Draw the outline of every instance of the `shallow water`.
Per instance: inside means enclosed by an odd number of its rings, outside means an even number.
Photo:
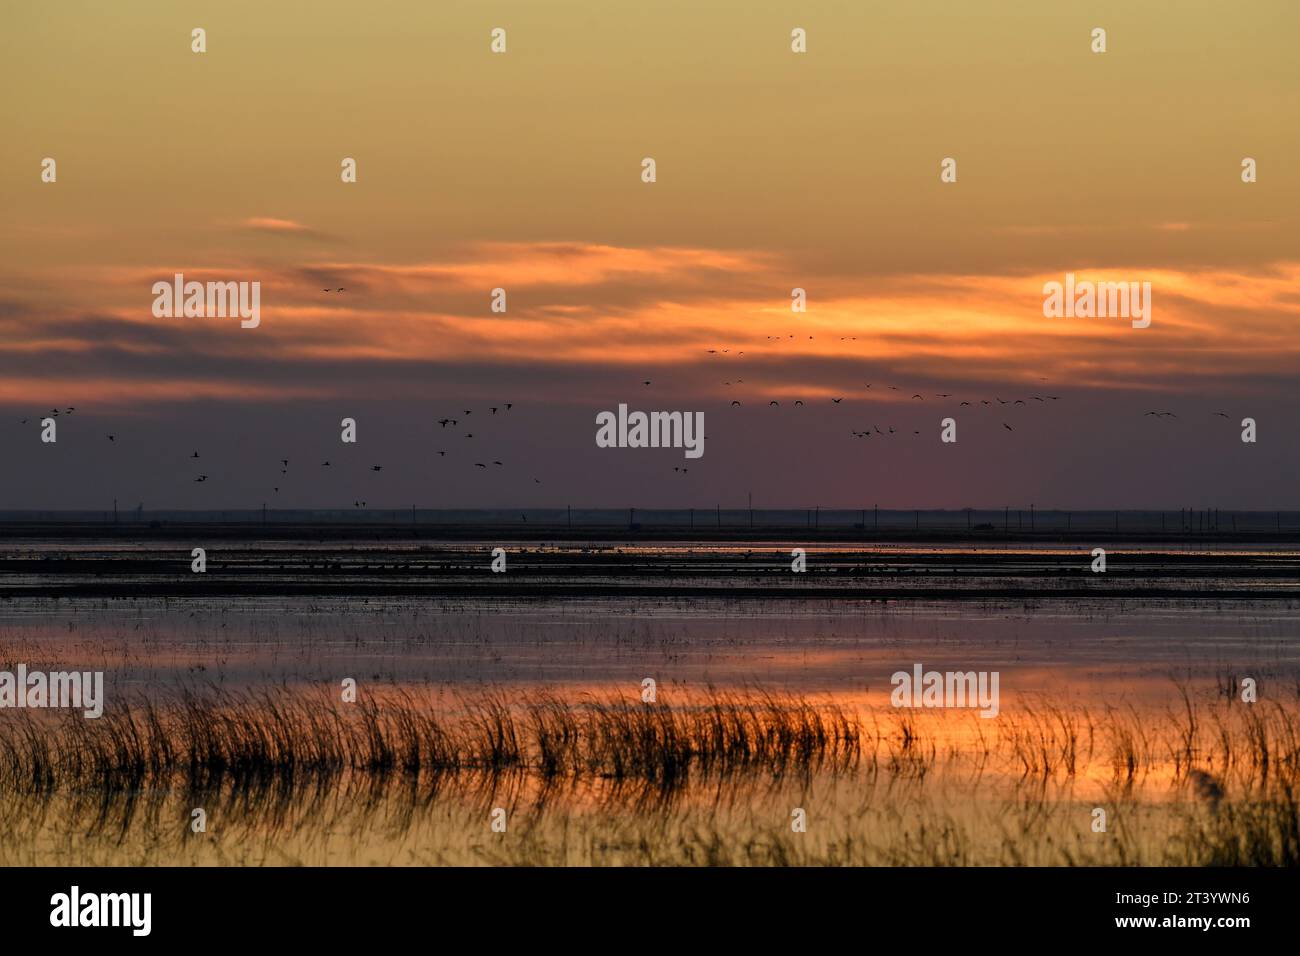
[[[145,697],[165,707],[178,691],[211,688],[264,695],[335,694],[348,677],[367,700],[409,692],[452,721],[481,695],[497,695],[523,714],[545,692],[575,709],[615,696],[636,706],[646,678],[655,680],[658,706],[691,710],[719,692],[744,700],[775,693],[840,707],[862,727],[863,747],[851,769],[689,775],[665,787],[645,781],[614,785],[597,769],[548,780],[526,763],[506,774],[457,773],[432,779],[357,772],[310,787],[303,782],[195,794],[184,782],[100,798],[74,787],[35,796],[0,793],[3,859],[9,862],[402,863],[436,862],[635,863],[908,863],[1233,862],[1243,832],[1271,847],[1244,814],[1278,806],[1272,787],[1300,764],[1293,731],[1300,698],[1300,600],[1216,600],[1213,586],[1183,599],[1142,597],[869,601],[834,596],[796,601],[710,597],[548,597],[543,584],[524,596],[9,597],[0,602],[0,669],[103,670],[110,714]],[[998,672],[999,713],[988,720],[969,708],[910,709],[891,706],[891,676],[919,664],[927,671]],[[691,580],[754,560],[750,547],[642,549],[629,558],[703,564],[682,577]],[[1013,554],[1016,575],[1051,573],[1060,551],[1031,549]],[[388,565],[447,559],[423,547],[382,549]],[[210,809],[221,826],[195,836],[186,822],[194,806]],[[282,549],[290,562],[311,561],[316,547],[296,543]],[[1091,814],[1105,807],[1117,826],[1097,835]],[[496,807],[513,821],[504,835],[487,828]],[[1154,561],[1157,573],[1178,575],[1182,558]],[[1240,701],[1243,678],[1256,682],[1258,703]],[[797,807],[811,820],[806,834],[789,828]],[[0,710],[0,732],[15,730],[16,712]],[[99,552],[109,565],[132,548]],[[969,549],[954,549],[940,560],[969,559]],[[571,573],[551,563],[542,578]],[[862,548],[836,559],[859,562]],[[481,569],[465,579],[492,581]]]

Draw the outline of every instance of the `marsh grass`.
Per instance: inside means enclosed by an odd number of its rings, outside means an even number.
[[[694,705],[673,707],[616,697],[586,697],[572,703],[546,692],[518,702],[502,691],[459,700],[449,709],[402,691],[345,704],[328,695],[286,690],[256,692],[187,692],[161,702],[141,696],[93,721],[71,713],[15,712],[0,724],[0,793],[39,797],[67,787],[109,793],[177,785],[196,791],[296,786],[348,778],[401,776],[416,779],[465,774],[490,775],[524,772],[544,779],[593,777],[642,781],[669,789],[683,786],[693,777],[720,778],[753,773],[775,776],[852,770],[861,752],[859,723],[834,704],[813,704],[799,697],[713,692]]]
[[[1293,703],[1232,704],[1210,690],[1202,699],[1185,688],[1165,711],[1109,706],[1096,710],[1026,699],[989,722],[969,712],[855,708],[757,689],[706,692],[656,705],[621,696],[494,691],[451,697],[396,689],[349,704],[323,692],[277,688],[252,693],[206,689],[128,701],[94,721],[65,713],[8,711],[0,727],[0,858],[13,863],[85,858],[107,863],[218,863],[377,862],[381,863],[1029,865],[1077,864],[1300,865],[1300,719]],[[499,805],[510,813],[509,835],[489,833],[486,814]],[[188,826],[193,807],[204,807],[214,826],[197,835]],[[808,833],[790,831],[791,807],[807,809]],[[1108,832],[1091,832],[1091,810],[1107,809]]]

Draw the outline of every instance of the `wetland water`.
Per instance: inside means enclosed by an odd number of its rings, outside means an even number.
[[[1296,552],[1288,547],[1156,550],[1151,544],[1112,545],[1106,574],[1091,574],[1088,547],[808,546],[808,572],[792,574],[787,543],[292,542],[207,539],[207,572],[192,573],[190,549],[156,541],[22,540],[0,546],[0,667],[105,672],[105,717],[89,721],[62,713],[0,710],[0,822],[6,863],[76,859],[99,862],[560,863],[1292,863],[1295,802],[1286,803],[1297,771],[1300,623]],[[969,708],[893,708],[890,676],[918,665],[940,671],[999,673],[1000,707],[992,720]],[[507,548],[507,572],[490,571],[490,550]],[[200,834],[189,825],[195,807],[210,823]],[[493,810],[505,810],[506,832],[490,829]],[[1256,702],[1242,701],[1242,680],[1254,681]],[[356,681],[357,701],[343,700],[343,680]],[[645,679],[655,680],[655,701],[641,700]],[[1096,809],[1107,811],[1107,830],[1094,830]]]

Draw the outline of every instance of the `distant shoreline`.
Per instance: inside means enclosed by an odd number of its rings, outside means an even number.
[[[440,527],[178,524],[150,526],[23,525],[17,535],[0,526],[0,597],[404,597],[466,600],[717,599],[765,601],[1019,601],[1104,599],[1300,601],[1300,547],[1270,538],[1181,537],[1113,543],[1104,535],[1080,533],[1070,541],[1049,533],[1015,538],[931,533],[863,536],[861,530],[756,528],[746,536],[722,529],[688,538],[677,530]]]
[[[1193,510],[1150,511],[927,510],[572,509],[464,510],[407,508],[358,510],[174,511],[0,511],[0,539],[174,540],[437,541],[509,540],[572,542],[804,542],[872,544],[983,545],[1030,544],[1097,545],[1119,543],[1165,545],[1300,544],[1300,512]]]

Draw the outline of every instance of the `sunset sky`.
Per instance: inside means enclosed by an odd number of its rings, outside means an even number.
[[[0,448],[0,508],[106,508],[114,497],[156,508],[316,507],[695,506],[755,506],[1300,508],[1300,57],[1300,4],[1277,2],[802,2],[258,2],[21,4],[0,14]],[[705,457],[687,463],[676,450],[597,449],[594,416],[623,402],[637,409],[705,412]],[[1139,331],[1121,319],[1044,319],[1042,285],[1070,273],[1096,280],[1152,282],[1153,324]],[[261,282],[261,327],[245,330],[228,318],[154,318],[152,284],[180,272],[188,279]],[[54,446],[40,443],[40,416],[65,407]],[[339,443],[342,417],[358,419],[358,445]],[[940,444],[939,420],[957,418],[958,443]],[[1258,420],[1258,443],[1240,442],[1242,417]],[[507,29],[507,53],[489,51],[491,28]],[[489,311],[492,288],[507,289],[508,313]],[[861,440],[851,432],[893,425],[898,435]],[[958,182],[939,182],[942,158],[957,159]],[[342,158],[357,159],[358,183],[340,182]],[[808,290],[808,313],[790,311],[794,286]],[[790,52],[792,28],[807,30],[808,53]],[[1092,28],[1107,29],[1107,53],[1090,52]],[[1258,161],[1258,183],[1241,182],[1242,158]],[[207,53],[190,52],[192,28],[207,30]],[[657,183],[641,182],[642,158],[656,159]],[[57,160],[57,183],[41,182],[43,158]]]

